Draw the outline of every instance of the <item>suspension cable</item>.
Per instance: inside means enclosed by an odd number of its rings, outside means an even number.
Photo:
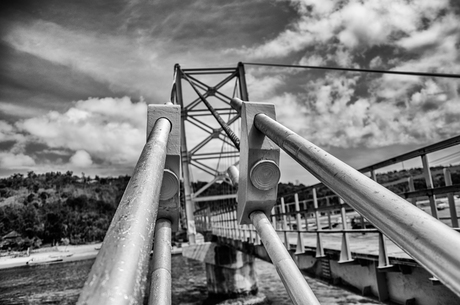
[[[460,78],[460,74],[451,74],[437,73],[423,72],[401,71],[381,70],[352,68],[332,67],[319,66],[299,65],[279,64],[269,63],[242,62],[246,65],[261,66],[281,67],[290,68],[312,69],[321,70],[333,70],[340,71],[359,72],[363,72],[385,74],[410,75],[417,76],[435,77],[448,78]]]
[[[208,109],[218,122],[230,139],[237,149],[239,152],[240,148],[240,141],[236,135],[229,127],[225,121],[223,121],[223,120],[217,112],[205,98],[198,90],[193,83],[183,71],[181,70],[182,74],[187,82],[188,82],[204,104],[205,104]]]

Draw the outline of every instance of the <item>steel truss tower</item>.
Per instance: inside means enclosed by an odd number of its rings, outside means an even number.
[[[171,103],[181,105],[181,149],[182,171],[185,199],[185,205],[187,224],[187,233],[190,243],[195,243],[196,228],[194,218],[195,202],[232,198],[236,198],[236,194],[207,197],[199,197],[203,192],[215,183],[229,180],[226,171],[219,170],[219,159],[239,158],[239,140],[231,128],[239,125],[239,114],[230,106],[230,102],[233,97],[238,97],[244,101],[248,101],[248,95],[245,77],[244,65],[240,62],[237,67],[227,68],[205,68],[183,69],[176,63],[174,71],[174,81],[171,96]],[[200,189],[194,192],[192,188],[192,176],[196,170],[198,175],[208,175],[212,177],[211,181]],[[224,152],[217,146],[216,142],[232,148]],[[188,144],[193,148],[188,150]]]

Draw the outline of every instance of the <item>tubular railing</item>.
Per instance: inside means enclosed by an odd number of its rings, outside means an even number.
[[[161,283],[161,287],[152,289],[155,296],[161,296],[161,300],[166,302],[166,295],[170,294],[170,254],[168,259],[168,247],[164,246],[168,239],[170,244],[170,221],[163,219],[156,224],[166,157],[166,149],[172,125],[168,119],[161,118],[156,121],[146,143],[130,180],[109,228],[101,248],[82,291],[77,304],[142,304],[145,293],[147,274],[155,229],[157,234],[157,241],[163,240],[163,242],[155,242],[155,264],[153,270],[154,284]],[[156,303],[152,304],[167,304],[165,303]]]
[[[328,187],[336,193],[358,212],[370,221],[394,242],[408,253],[421,265],[431,272],[456,294],[460,295],[460,273],[458,269],[460,265],[460,235],[446,225],[410,204],[405,200],[326,152],[264,114],[256,114],[254,122],[255,127],[268,137],[289,155]]]

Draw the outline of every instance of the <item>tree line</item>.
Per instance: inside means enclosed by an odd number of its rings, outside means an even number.
[[[0,237],[16,231],[21,237],[12,238],[1,241],[0,245],[2,249],[24,249],[30,247],[38,247],[44,244],[66,243],[79,244],[102,241],[127,184],[129,180],[128,176],[101,178],[97,176],[92,179],[83,174],[80,178],[69,171],[65,173],[53,172],[42,174],[36,174],[30,171],[27,175],[17,174],[0,180]]]

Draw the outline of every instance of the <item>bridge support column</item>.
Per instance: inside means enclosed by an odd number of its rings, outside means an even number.
[[[205,242],[207,243],[191,245],[183,248],[183,256],[192,259],[203,261],[206,265],[207,281],[208,293],[211,298],[221,299],[236,298],[251,295],[256,295],[258,291],[257,280],[254,268],[254,257],[227,246],[209,242]]]
[[[257,293],[258,289],[257,284],[257,279],[253,267],[254,257],[224,245],[216,245],[214,249],[214,262],[206,262],[207,285],[209,294],[218,297],[233,298]]]

